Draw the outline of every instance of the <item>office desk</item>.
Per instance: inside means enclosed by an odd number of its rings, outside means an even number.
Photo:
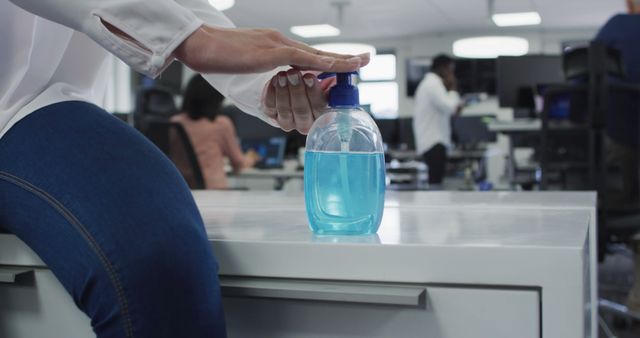
[[[509,158],[507,162],[507,178],[511,186],[515,188],[516,182],[516,169],[514,143],[513,137],[518,135],[531,134],[539,134],[542,127],[542,121],[539,119],[517,119],[510,121],[501,121],[497,120],[488,124],[488,128],[491,132],[495,132],[503,134],[509,137],[509,145],[508,150]]]
[[[388,193],[382,225],[377,236],[351,237],[315,236],[308,230],[302,196],[270,192],[254,193],[197,191],[194,195],[203,216],[211,244],[218,258],[230,337],[424,337],[447,338],[489,337],[574,338],[591,337],[595,325],[594,278],[595,195],[587,193],[476,193],[438,192]],[[0,310],[0,330],[9,330],[14,338],[45,336],[70,338],[83,337],[80,329],[56,336],[62,325],[85,321],[39,259],[14,236],[0,234],[0,265],[35,271],[36,282],[30,287],[0,286]]]
[[[509,160],[507,163],[507,174],[509,182],[513,185],[515,185],[516,168],[514,153],[514,142],[512,138],[523,135],[540,135],[542,128],[542,121],[539,119],[516,119],[511,121],[494,121],[488,124],[488,128],[490,131],[504,134],[510,138],[509,145]],[[548,127],[549,130],[562,131],[577,130],[582,129],[585,127],[573,123],[567,120],[550,120]],[[537,169],[537,166],[530,169],[534,170]]]
[[[257,178],[280,179],[291,179],[296,178],[301,179],[304,177],[304,173],[302,170],[292,169],[264,169],[248,168],[236,173],[230,174],[235,177],[248,178]]]
[[[304,177],[304,170],[297,170],[298,164],[298,160],[287,160],[284,164],[283,168],[265,169],[251,168],[247,168],[235,173],[230,170],[228,172],[229,177],[241,180],[240,182],[245,179],[250,179],[273,180],[274,182],[273,188],[276,190],[281,190],[288,180],[297,179],[302,180]]]
[[[497,120],[489,123],[488,126],[489,131],[493,132],[497,132],[507,134],[513,133],[532,132],[536,132],[541,130],[542,124],[540,119],[517,119],[510,121],[501,121]]]

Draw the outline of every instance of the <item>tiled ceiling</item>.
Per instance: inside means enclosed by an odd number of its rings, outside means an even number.
[[[350,0],[344,11],[344,22],[340,26],[336,8],[331,4],[339,0],[236,0],[236,6],[225,12],[238,26],[249,27],[269,27],[288,32],[290,26],[295,25],[329,23],[340,27],[343,33],[339,39],[363,39],[390,38],[411,35],[438,33],[480,31],[508,31],[509,28],[498,29],[489,18],[487,0]],[[528,29],[559,30],[593,28],[600,27],[612,14],[625,11],[624,0],[495,0],[495,11],[500,12],[538,10],[543,20],[542,25]]]

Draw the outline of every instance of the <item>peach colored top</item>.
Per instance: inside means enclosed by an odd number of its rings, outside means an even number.
[[[188,135],[195,153],[198,159],[207,189],[224,189],[228,187],[228,183],[224,167],[224,157],[228,157],[235,171],[254,165],[253,160],[245,156],[242,151],[238,142],[234,126],[230,118],[226,116],[218,116],[212,121],[206,118],[202,118],[197,120],[193,120],[185,113],[181,113],[172,117],[171,121],[179,123],[183,126]]]

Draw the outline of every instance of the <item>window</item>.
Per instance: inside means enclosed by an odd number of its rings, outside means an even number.
[[[393,81],[385,81],[383,82],[361,82],[358,86],[360,94],[360,98],[361,104],[366,104],[370,105],[370,110],[374,117],[380,119],[389,119],[398,117],[398,84]]]
[[[134,103],[134,97],[131,86],[131,71],[128,65],[114,57],[110,57],[108,64],[108,73],[106,89],[103,106],[108,112],[129,113],[133,111]]]
[[[389,53],[382,53],[373,57],[368,65],[360,70],[360,82],[358,86],[360,94],[360,104],[370,106],[370,111],[375,118],[380,119],[398,118],[398,108],[399,102],[398,85],[396,81],[396,55]]]
[[[374,56],[369,64],[365,67],[361,69],[360,76],[361,81],[374,81],[395,80],[396,76],[396,56],[393,54],[383,54]]]

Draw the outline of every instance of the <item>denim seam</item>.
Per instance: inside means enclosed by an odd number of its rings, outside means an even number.
[[[108,259],[105,254],[83,224],[76,218],[72,212],[68,209],[59,201],[45,191],[30,183],[20,178],[6,172],[0,170],[0,180],[4,180],[17,186],[39,197],[55,209],[80,233],[87,243],[97,255],[107,272],[115,289],[121,309],[125,324],[125,331],[128,338],[133,338],[133,328],[130,316],[127,300],[120,280],[112,264]]]

